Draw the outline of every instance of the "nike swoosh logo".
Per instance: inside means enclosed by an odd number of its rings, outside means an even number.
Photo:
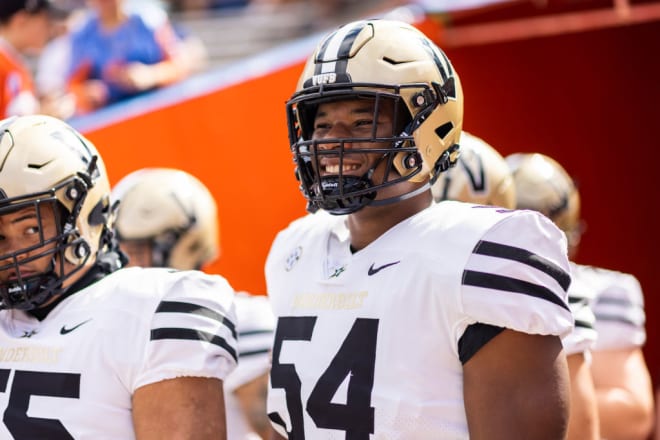
[[[372,264],[368,270],[368,275],[371,276],[386,268],[397,264],[401,262],[400,261],[396,261],[394,262],[385,264],[376,268],[374,268],[374,263],[372,263]]]
[[[78,324],[70,328],[66,328],[66,326],[62,326],[61,331],[60,329],[60,334],[63,335],[67,334],[75,330],[86,323],[92,320],[91,318]]]

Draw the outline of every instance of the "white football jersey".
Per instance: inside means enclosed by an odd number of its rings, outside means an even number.
[[[595,327],[598,336],[593,351],[626,349],[643,346],[646,340],[645,323],[644,298],[640,284],[636,277],[630,274],[606,269],[583,265],[575,265],[572,272],[572,278],[582,284],[590,286],[594,293],[593,310],[596,318]]]
[[[303,217],[278,234],[267,259],[266,275],[271,304],[278,319],[274,341],[268,405],[269,415],[277,430],[290,438],[357,439],[468,439],[468,431],[463,399],[463,374],[458,345],[466,328],[475,322],[504,327],[527,333],[566,336],[574,325],[565,294],[570,282],[565,237],[547,218],[530,211],[515,211],[450,201],[439,203],[398,224],[362,250],[352,254],[345,216],[332,216],[322,211]]]
[[[571,262],[571,284],[568,291],[569,299],[569,306],[573,314],[575,321],[575,325],[573,330],[569,335],[562,339],[563,346],[567,355],[586,352],[594,348],[594,345],[597,339],[597,333],[595,329],[595,317],[592,309],[596,293],[593,287],[582,277],[574,275],[579,269],[577,264]]]
[[[239,362],[237,367],[224,381],[225,400],[227,427],[227,439],[232,440],[252,440],[260,438],[256,433],[252,432],[248,422],[241,409],[237,398],[233,393],[237,388],[250,382],[268,372],[270,368],[270,357],[275,321],[268,298],[262,295],[252,295],[242,292],[238,292],[235,297],[237,321],[238,345],[238,354]]]
[[[0,407],[5,414],[0,427],[0,439],[135,439],[132,418],[132,396],[137,389],[147,384],[183,376],[207,377],[223,379],[235,368],[237,355],[233,290],[224,278],[194,271],[178,272],[167,269],[126,268],[115,272],[63,300],[41,321],[19,310],[2,310],[0,315]]]

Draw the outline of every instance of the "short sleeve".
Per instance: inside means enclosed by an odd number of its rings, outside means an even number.
[[[630,274],[611,271],[598,271],[598,276],[602,278],[603,287],[598,292],[593,306],[596,319],[595,329],[599,335],[594,350],[611,350],[640,347],[646,342],[644,300],[641,286],[637,278]]]
[[[567,302],[568,298],[567,292],[570,282],[570,271],[566,250],[566,240],[564,234],[549,220],[540,214],[530,211],[517,211],[505,217],[485,232],[474,248],[468,259],[462,278],[462,300],[464,311],[471,321],[502,327],[529,334],[566,336],[573,328],[573,318]]]
[[[134,389],[144,385],[162,380],[185,376],[217,378],[223,380],[237,365],[237,345],[236,316],[233,294],[233,290],[225,279],[216,275],[211,276],[197,271],[177,272],[174,281],[166,289],[153,314],[150,325],[150,334],[142,369],[136,378]]]

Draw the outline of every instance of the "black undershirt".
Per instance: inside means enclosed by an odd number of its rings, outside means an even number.
[[[492,339],[504,330],[504,328],[496,326],[480,323],[476,323],[467,327],[464,333],[459,340],[458,344],[459,358],[463,365],[468,362],[471,358],[475,354]]]

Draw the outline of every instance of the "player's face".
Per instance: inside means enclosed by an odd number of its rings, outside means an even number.
[[[312,139],[321,141],[333,139],[362,138],[365,142],[346,142],[344,146],[345,150],[388,148],[388,144],[365,141],[377,137],[389,137],[393,135],[394,105],[391,100],[381,100],[378,114],[375,113],[375,100],[367,99],[350,99],[320,104],[316,114]],[[336,175],[344,175],[363,176],[383,156],[382,152],[372,153],[362,152],[344,154],[342,161],[338,155],[324,155],[319,158],[320,172],[321,176]],[[332,150],[340,148],[340,142],[320,143],[319,150]]]
[[[129,259],[127,266],[150,267],[152,266],[152,247],[150,241],[146,240],[126,240],[121,242],[120,246],[121,250],[125,252]]]
[[[50,243],[44,244],[45,241],[51,239],[57,235],[57,230],[54,211],[52,206],[43,203],[38,213],[36,207],[32,206],[8,213],[0,216],[0,281],[3,282],[20,277],[24,278],[46,272],[48,270],[54,254],[46,251],[54,249],[56,244],[54,240]],[[15,255],[18,265],[14,265],[11,254]],[[42,257],[34,258],[38,255],[46,253]]]

